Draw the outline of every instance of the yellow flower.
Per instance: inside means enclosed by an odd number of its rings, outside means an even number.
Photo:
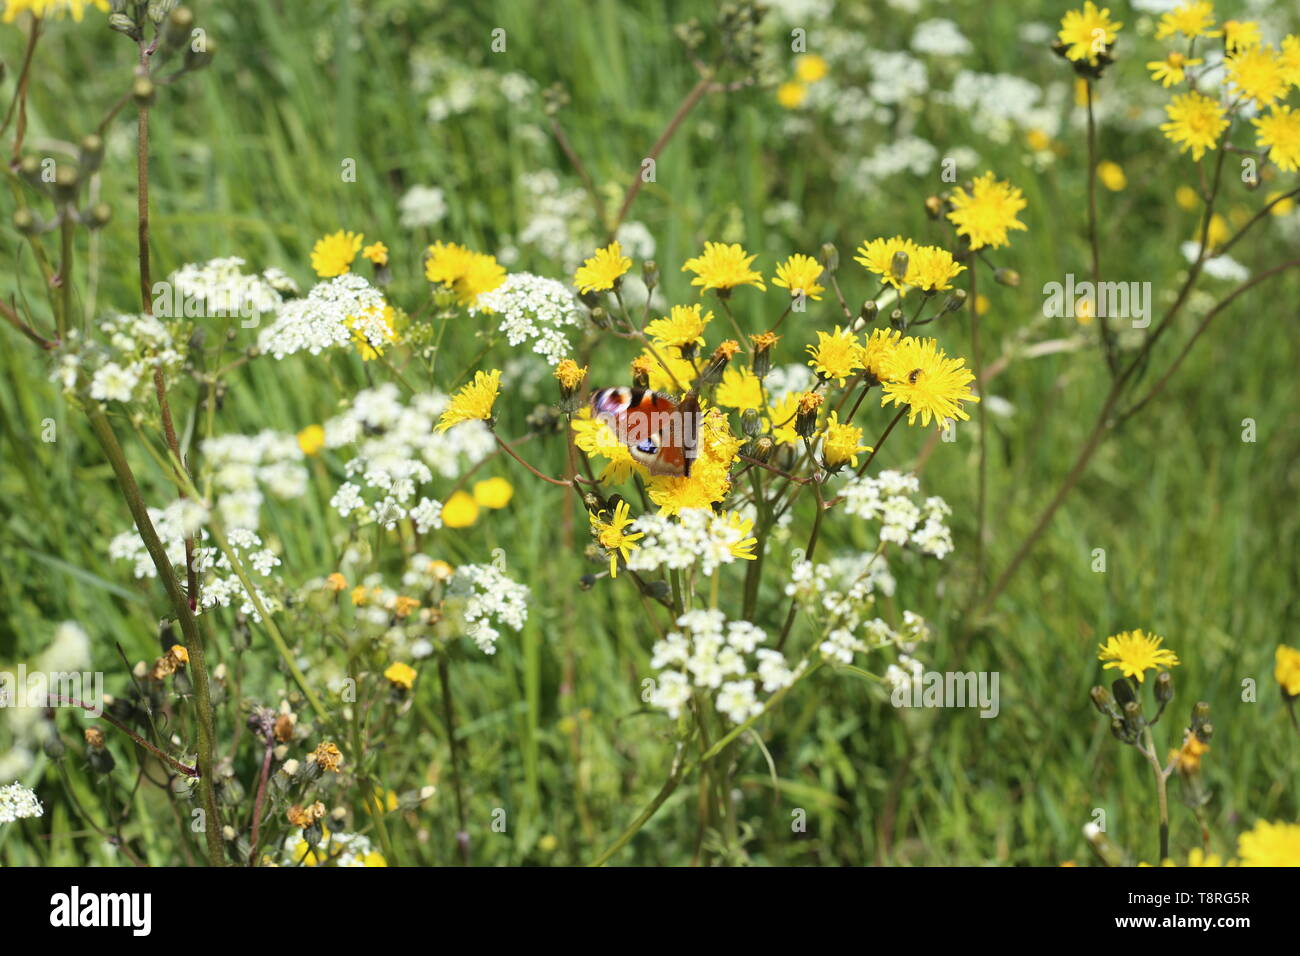
[[[743,411],[747,409],[759,409],[763,403],[762,389],[760,379],[749,369],[730,366],[724,372],[722,381],[715,394],[715,400],[719,405]]]
[[[1100,182],[1109,190],[1118,192],[1126,188],[1127,182],[1126,176],[1121,166],[1112,161],[1106,160],[1097,164],[1096,171]]]
[[[794,72],[799,81],[806,84],[812,84],[818,82],[828,74],[828,64],[824,58],[815,54],[803,54],[796,57]]]
[[[681,270],[695,272],[697,276],[690,281],[692,285],[701,286],[703,290],[714,289],[729,290],[740,285],[752,285],[765,291],[762,274],[749,268],[756,255],[748,255],[739,244],[726,244],[706,241],[702,255],[687,260]]]
[[[1286,94],[1287,86],[1281,60],[1270,47],[1255,46],[1236,53],[1225,61],[1226,78],[1234,89],[1253,100],[1259,107],[1267,106]]]
[[[1222,34],[1224,39],[1226,52],[1230,53],[1258,46],[1261,42],[1260,29],[1258,23],[1251,21],[1228,20],[1223,23]]]
[[[1170,752],[1170,761],[1174,763],[1178,770],[1185,775],[1193,775],[1200,771],[1201,757],[1210,750],[1209,744],[1204,743],[1192,730],[1186,730],[1183,746]]]
[[[792,391],[776,402],[771,407],[770,421],[772,426],[772,439],[778,443],[795,446],[799,444],[800,439],[795,427],[795,422],[798,410],[800,393]]]
[[[378,315],[381,332],[362,332],[360,317],[349,316],[344,323],[353,330],[353,342],[362,361],[369,361],[381,355],[383,344],[397,341],[398,337],[396,333],[396,310],[385,302]],[[375,309],[373,308],[367,313],[368,317],[374,317]],[[373,341],[371,335],[380,335],[380,341]]]
[[[1222,858],[1217,854],[1204,852],[1201,848],[1194,848],[1189,851],[1188,858],[1187,867],[1223,867]]]
[[[1099,645],[1098,659],[1105,662],[1104,669],[1118,668],[1124,677],[1136,677],[1139,682],[1144,682],[1146,670],[1160,670],[1176,667],[1180,662],[1173,651],[1160,647],[1164,638],[1144,633],[1141,629],[1110,636],[1105,645]]]
[[[1108,47],[1115,41],[1122,24],[1110,20],[1108,8],[1098,9],[1091,0],[1086,1],[1082,10],[1068,11],[1063,18],[1058,35],[1060,41],[1066,48],[1066,58],[1076,62],[1085,60],[1093,66],[1098,62],[1098,55],[1106,52]]]
[[[1274,675],[1283,693],[1290,698],[1300,696],[1300,651],[1285,645],[1278,645],[1275,654],[1276,665]]]
[[[320,800],[305,807],[298,804],[291,806],[285,814],[292,825],[305,829],[311,826],[325,815],[325,806]]]
[[[571,425],[574,435],[574,444],[589,456],[597,456],[607,459],[608,463],[600,473],[600,481],[608,483],[620,483],[636,472],[647,477],[648,471],[633,458],[626,446],[603,419],[593,418],[589,407],[584,407],[574,415]]]
[[[919,246],[910,259],[906,283],[924,291],[933,292],[951,289],[951,280],[966,268],[957,263],[948,251],[935,246]]]
[[[1273,191],[1268,194],[1266,198],[1266,203],[1271,204],[1270,210],[1270,214],[1274,216],[1283,217],[1288,216],[1296,208],[1296,204],[1294,200],[1290,198],[1282,198],[1285,194],[1278,191]]]
[[[1156,39],[1164,39],[1176,33],[1181,33],[1186,38],[1208,37],[1217,35],[1213,29],[1214,13],[1213,4],[1204,0],[1192,0],[1161,16],[1156,35]]]
[[[473,525],[477,520],[479,513],[479,506],[471,495],[462,490],[458,490],[451,495],[443,505],[441,516],[444,526],[455,529],[465,528]]]
[[[626,501],[620,501],[616,504],[612,518],[607,521],[599,516],[607,514],[602,510],[599,515],[589,513],[589,522],[592,534],[609,555],[611,577],[617,577],[618,558],[621,554],[625,562],[631,551],[639,547],[634,543],[645,536],[642,532],[627,533],[627,529],[633,522],[629,515],[630,507]]]
[[[417,675],[416,671],[406,663],[398,661],[393,663],[384,671],[383,676],[396,687],[407,691],[411,690]]]
[[[835,380],[838,385],[843,385],[845,380],[856,370],[863,368],[861,345],[855,333],[850,330],[843,330],[837,325],[832,333],[818,332],[818,344],[807,348],[812,357],[808,363],[819,375],[828,380]]]
[[[1300,112],[1278,103],[1269,113],[1251,120],[1256,129],[1256,146],[1269,149],[1269,159],[1283,171],[1293,172],[1300,168]]]
[[[792,298],[801,293],[815,301],[820,301],[824,287],[817,282],[824,270],[820,262],[811,256],[794,254],[776,266],[776,274],[772,281],[773,285],[789,289]]]
[[[918,247],[913,241],[899,236],[891,238],[878,238],[861,244],[854,259],[871,272],[881,277],[883,281],[897,289],[901,290],[910,267],[910,261]],[[908,256],[908,270],[904,270],[904,276],[895,276],[893,267],[895,256],[901,252]]]
[[[1196,209],[1200,202],[1200,197],[1196,190],[1189,186],[1184,185],[1178,187],[1175,193],[1175,200],[1178,206],[1184,210],[1189,211]]]
[[[754,522],[753,518],[747,518],[735,511],[724,512],[722,517],[726,527],[737,533],[739,539],[729,545],[728,550],[733,557],[740,560],[756,560],[757,556],[754,551],[758,540],[751,534]]]
[[[1053,142],[1050,136],[1040,128],[1035,128],[1028,131],[1025,138],[1026,142],[1030,149],[1036,152],[1042,152],[1051,148]]]
[[[362,585],[359,585],[352,590],[350,596],[352,603],[356,606],[364,606],[368,603],[369,597],[369,589]]]
[[[337,745],[330,741],[322,741],[310,756],[324,771],[339,773],[343,757]]]
[[[362,246],[363,238],[361,234],[341,230],[335,233],[324,236],[315,243],[311,253],[311,265],[319,277],[326,278],[338,276],[350,272],[351,265]]]
[[[794,81],[790,81],[781,84],[777,89],[777,99],[779,104],[786,109],[796,109],[803,103],[807,95],[807,88],[802,84]]]
[[[336,593],[341,591],[347,587],[346,579],[340,572],[333,572],[325,579],[325,588]]]
[[[1184,81],[1187,68],[1203,64],[1203,60],[1199,58],[1190,59],[1183,53],[1176,51],[1170,51],[1164,60],[1146,62],[1147,68],[1152,71],[1152,79],[1158,81],[1166,88]]]
[[[951,198],[953,209],[946,217],[957,227],[958,234],[969,237],[972,250],[987,247],[998,248],[1008,244],[1008,231],[1012,229],[1026,230],[1025,224],[1017,219],[1017,214],[1028,205],[1019,188],[995,179],[991,171],[975,179],[970,194],[960,187],[955,190]]]
[[[657,476],[650,479],[649,496],[659,507],[660,514],[669,515],[678,513],[685,508],[711,508],[713,504],[722,501],[730,491],[730,470],[744,441],[732,435],[726,414],[716,407],[705,413],[701,423],[696,457],[689,477]]]
[[[648,386],[651,390],[677,393],[688,389],[696,376],[695,367],[690,360],[683,357],[680,349],[669,347],[657,347],[654,351],[645,350],[640,358],[644,360],[647,374]]]
[[[479,295],[495,289],[505,281],[506,271],[493,256],[473,251],[457,244],[436,241],[429,247],[425,267],[426,278],[431,282],[437,284],[454,293],[460,305],[474,306]]]
[[[494,402],[498,396],[501,372],[497,369],[485,374],[482,370],[476,372],[474,381],[465,386],[453,396],[449,404],[442,414],[436,427],[437,431],[444,431],[456,424],[471,420],[491,420]]]
[[[400,805],[400,800],[396,792],[391,790],[385,791],[381,786],[375,786],[373,796],[364,802],[364,810],[370,815],[377,813],[394,812]],[[412,669],[411,675],[413,681],[415,673]],[[376,865],[387,866],[385,862]]]
[[[392,609],[396,617],[401,618],[405,618],[420,607],[420,601],[413,597],[403,595],[399,595],[394,600]]]
[[[1170,141],[1180,146],[1180,152],[1186,152],[1190,147],[1194,160],[1199,161],[1207,149],[1216,149],[1219,136],[1229,124],[1225,111],[1219,102],[1197,92],[1191,92],[1174,97],[1165,108],[1170,120],[1159,127]]]
[[[473,499],[479,506],[491,509],[501,509],[508,505],[513,495],[513,487],[509,481],[503,477],[495,477],[476,482],[473,487]]]
[[[325,444],[325,430],[320,424],[311,424],[298,433],[297,440],[301,451],[309,457],[319,454]]]
[[[707,325],[713,318],[713,312],[703,312],[699,304],[688,306],[673,306],[669,317],[659,318],[647,324],[645,331],[657,344],[665,347],[682,348],[705,344],[704,332]]]
[[[1288,83],[1300,87],[1300,35],[1288,35],[1282,41],[1281,46],[1280,59],[1284,77]]]
[[[948,419],[968,420],[969,416],[963,408],[963,402],[979,402],[979,398],[971,393],[970,386],[975,377],[960,358],[948,358],[933,339],[917,339],[909,336],[902,339],[883,362],[882,407],[891,402],[899,406],[908,405],[908,424],[912,425],[919,414],[923,426],[928,426],[932,418],[940,425]]]
[[[852,468],[857,466],[857,454],[871,449],[861,443],[864,436],[861,429],[850,424],[838,422],[837,412],[832,411],[824,432],[822,448],[825,465],[833,469],[847,462]]]
[[[52,16],[60,16],[69,11],[76,22],[82,21],[86,7],[92,6],[103,12],[109,12],[110,6],[107,0],[5,0],[3,22],[12,23],[20,13],[26,11],[38,18],[46,18]]]
[[[562,359],[553,371],[554,377],[558,380],[562,388],[569,393],[573,392],[582,382],[585,378],[588,370],[586,366],[579,366],[571,359]]]
[[[875,328],[862,348],[861,363],[866,370],[879,381],[883,379],[884,364],[901,339],[901,334],[898,330],[882,328]]]
[[[631,268],[632,260],[622,255],[620,242],[614,241],[604,248],[598,249],[592,257],[585,260],[575,273],[574,283],[582,293],[610,290],[614,288],[618,280]]]
[[[1289,867],[1300,866],[1300,824],[1280,822],[1272,823],[1260,820],[1252,830],[1238,836],[1238,854],[1241,866],[1254,867]]]
[[[389,258],[388,249],[383,242],[377,242],[365,247],[362,251],[362,256],[377,266],[381,267],[388,264]]]

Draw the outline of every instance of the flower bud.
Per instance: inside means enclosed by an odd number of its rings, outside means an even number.
[[[815,432],[817,420],[818,411],[823,402],[823,396],[817,392],[809,392],[803,394],[798,401],[795,423],[796,433],[805,439],[810,440]]]
[[[1173,700],[1174,696],[1174,687],[1172,677],[1169,672],[1165,671],[1159,673],[1156,678],[1154,691],[1156,699],[1161,705],[1166,704]]]
[[[108,18],[109,28],[125,35],[138,42],[142,39],[142,35],[133,18],[123,13],[111,13]]]
[[[1112,696],[1104,687],[1094,686],[1090,692],[1090,699],[1101,715],[1115,719],[1119,719],[1119,713]]]
[[[906,276],[908,270],[909,260],[908,254],[905,251],[899,250],[894,255],[891,261],[890,269],[890,273],[893,278],[901,282]]]
[[[82,216],[83,221],[91,230],[101,228],[108,224],[112,217],[112,209],[110,205],[100,201],[89,208]]]
[[[184,65],[185,71],[197,71],[207,66],[211,61],[217,50],[217,42],[210,37],[206,37],[202,44],[191,44],[186,50]]]
[[[755,335],[750,336],[752,350],[751,369],[754,375],[761,380],[770,372],[772,363],[771,358],[771,353],[779,337],[769,331]]]
[[[131,90],[131,96],[137,107],[146,108],[152,105],[156,98],[156,87],[152,80],[146,76],[136,76],[132,83]]]
[[[609,317],[607,311],[602,307],[597,305],[589,311],[589,319],[596,327],[606,331],[610,326]]]
[[[743,433],[750,438],[755,438],[761,433],[762,427],[762,421],[757,409],[750,408],[743,411],[741,417],[741,425]]]
[[[839,258],[838,251],[835,245],[829,242],[823,244],[820,250],[819,260],[827,273],[832,273],[838,270]]]
[[[74,166],[60,163],[55,170],[54,191],[56,200],[63,203],[71,202],[75,199],[80,180],[78,169]]]
[[[1013,288],[1019,287],[1021,280],[1021,276],[1017,271],[1007,268],[1000,268],[995,271],[994,280],[1002,285]]]
[[[103,138],[95,134],[89,134],[81,140],[79,147],[79,162],[82,169],[87,173],[92,173],[98,169],[103,158],[105,145]]]
[[[44,230],[44,224],[38,215],[29,209],[23,208],[15,211],[12,220],[15,229],[21,234],[27,236],[35,236]]]
[[[904,331],[906,328],[906,319],[904,314],[901,309],[896,308],[890,312],[889,321],[892,328],[899,331]]]
[[[942,315],[958,311],[964,307],[968,298],[968,294],[965,290],[957,289],[952,292],[946,301],[940,313]]]
[[[925,199],[925,208],[928,216],[932,219],[937,220],[942,214],[944,202],[937,196],[931,195]]]
[[[879,312],[879,305],[872,299],[867,299],[863,304],[860,311],[859,316],[866,325],[874,322]]]
[[[653,260],[644,260],[642,270],[642,277],[648,293],[654,289],[658,284],[660,275],[657,263]]]

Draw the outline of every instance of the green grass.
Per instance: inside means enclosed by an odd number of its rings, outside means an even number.
[[[922,653],[928,669],[999,671],[1002,713],[992,721],[960,710],[896,711],[880,690],[848,673],[822,673],[761,727],[781,784],[777,792],[758,748],[745,750],[738,775],[756,863],[1046,864],[1090,858],[1080,827],[1104,808],[1112,837],[1149,862],[1156,856],[1153,788],[1146,763],[1113,740],[1086,695],[1103,678],[1094,650],[1106,635],[1139,626],[1157,632],[1179,653],[1176,702],[1157,730],[1164,751],[1196,699],[1211,703],[1216,736],[1204,764],[1214,849],[1230,855],[1238,831],[1259,819],[1297,819],[1298,744],[1272,680],[1273,648],[1294,639],[1300,571],[1300,426],[1293,274],[1247,294],[1219,318],[1159,399],[1109,439],[987,621],[975,629],[961,612],[974,561],[976,430],[972,422],[926,460],[922,487],[952,504],[958,552],[901,583],[898,604],[928,615],[935,637]],[[573,101],[558,117],[602,192],[618,196],[695,76],[670,30],[704,7],[556,0],[540,18],[531,5],[497,1],[481,13],[436,3],[347,3],[200,4],[201,21],[222,44],[213,68],[161,91],[153,123],[152,184],[154,275],[223,254],[285,268],[306,284],[311,243],[341,226],[385,240],[393,251],[394,299],[416,304],[428,293],[418,259],[433,237],[492,251],[529,218],[518,177],[546,168],[579,185],[559,149],[521,133],[540,112],[481,108],[432,126],[407,76],[412,49],[563,85]],[[535,595],[525,631],[504,636],[495,658],[467,654],[455,667],[476,863],[585,863],[613,839],[668,775],[669,725],[639,708],[653,634],[633,590],[605,582],[582,592],[582,513],[575,546],[565,547],[566,495],[499,460],[483,471],[515,482],[515,501],[465,532],[441,532],[430,552],[453,562],[484,561],[496,546]],[[81,413],[68,407],[25,342],[6,330],[0,369],[0,661],[30,659],[59,620],[78,619],[96,639],[95,661],[115,693],[126,689],[117,641],[131,661],[153,656],[166,597],[107,559],[106,544],[130,519]],[[778,256],[835,242],[850,302],[872,291],[850,250],[878,233],[944,239],[920,203],[942,184],[903,174],[900,187],[850,201],[827,174],[841,147],[831,140],[780,140],[771,90],[709,96],[664,153],[632,213],[654,232],[669,302],[693,295],[678,265],[735,221],[766,272]],[[1012,418],[989,415],[989,566],[1000,571],[1066,473],[1096,414],[1108,377],[1099,353],[1089,350],[1012,363],[990,390],[1015,406]],[[1022,165],[1023,144],[982,141],[949,106],[925,106],[932,141],[977,146],[984,164],[1025,188],[1028,228],[998,260],[1023,274],[1019,290],[981,283],[992,304],[982,323],[987,358],[1040,314],[1042,283],[1086,272],[1084,141],[1065,131],[1061,159],[1040,174]],[[1105,126],[1101,152],[1125,165],[1129,189],[1101,195],[1105,263],[1123,279],[1152,279],[1158,304],[1174,289],[1195,219],[1172,203],[1174,185],[1195,182],[1192,163],[1152,133]],[[44,42],[31,95],[31,143],[78,139],[130,81],[132,44],[93,25],[57,24]],[[384,740],[378,766],[385,786],[399,791],[437,779],[439,794],[420,811],[390,823],[401,863],[451,863],[456,825],[440,696],[432,667],[417,681],[416,704]],[[294,430],[326,418],[368,375],[358,359],[297,357],[272,367],[257,361],[235,380],[218,419],[221,431]],[[135,308],[133,122],[117,121],[98,188],[116,216],[98,238],[98,312]],[[30,778],[47,804],[46,818],[0,831],[0,861],[13,865],[112,862],[43,761]],[[1053,57],[1024,60],[1013,36],[1021,19],[1054,20],[1066,5],[961,3],[932,14],[955,18],[975,45],[970,68],[1069,81]],[[334,571],[338,527],[327,506],[332,480],[295,505],[265,511],[288,578],[297,581]],[[695,853],[697,787],[688,779],[616,861],[681,865]],[[127,832],[153,863],[179,859],[169,799],[144,786]],[[274,705],[285,682],[258,628],[246,657],[221,637],[210,657],[245,668],[244,697]],[[451,211],[436,233],[411,235],[398,227],[396,201],[415,182],[444,187]],[[0,229],[1,289],[44,307],[31,255],[10,227]],[[79,801],[101,819],[111,808],[80,756],[80,720],[59,715]],[[470,319],[451,328],[439,378],[466,367],[484,345]],[[831,297],[787,325],[786,358],[838,317]],[[117,426],[152,505],[169,499],[165,482],[120,419]],[[617,383],[632,350],[612,338],[593,354],[593,383]],[[1260,270],[1287,252],[1267,224],[1233,254]],[[907,468],[928,437],[919,428],[892,436],[882,464]],[[771,553],[759,618],[779,621],[783,550]],[[1172,784],[1172,847],[1178,860],[1200,839]],[[1197,301],[1158,349],[1151,383],[1206,308]],[[539,398],[511,395],[508,381],[499,428],[514,436]],[[1107,96],[1149,85],[1134,55],[1106,78]],[[871,545],[843,516],[827,525],[827,553]],[[535,465],[560,472],[564,446],[552,438],[526,446]],[[874,48],[902,48],[911,21],[872,24]],[[802,213],[790,228],[765,226],[764,210],[788,198]],[[248,791],[255,786],[257,754],[246,735],[234,768]],[[966,313],[940,333],[951,353],[968,354]],[[117,742],[119,798],[134,781],[131,753]],[[740,321],[759,331],[758,295],[739,294]],[[228,701],[221,722],[225,754],[243,717]],[[1256,209],[1262,198],[1232,184],[1227,203]],[[4,27],[0,52],[13,65],[21,34]],[[791,544],[802,543],[811,515],[803,501]],[[807,833],[791,835],[791,809],[808,810]],[[526,257],[514,267],[555,275],[555,265]],[[507,53],[488,50],[495,26],[507,28]],[[1242,419],[1257,421],[1258,442],[1242,442]],[[498,367],[512,355],[502,343],[483,362]],[[1258,702],[1242,702],[1242,680],[1258,683]],[[1106,549],[1106,573],[1091,571],[1094,548]],[[340,163],[356,159],[356,182],[341,181]],[[491,831],[494,809],[507,811],[506,833]],[[58,441],[41,441],[44,420],[54,419]],[[177,408],[192,407],[193,383],[185,384]]]

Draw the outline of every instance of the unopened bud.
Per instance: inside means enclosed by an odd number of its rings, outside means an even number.
[[[1007,268],[1000,268],[995,271],[994,280],[1002,285],[1013,288],[1019,287],[1021,280],[1021,276],[1017,271]]]
[[[1162,704],[1166,704],[1173,700],[1174,696],[1174,686],[1171,674],[1167,671],[1158,673],[1155,683],[1154,689],[1156,700]]]
[[[654,289],[658,284],[660,275],[657,263],[653,260],[644,260],[642,270],[642,278],[648,292]]]
[[[104,139],[96,134],[90,134],[82,138],[79,146],[80,158],[80,165],[85,172],[92,173],[99,168],[104,154]]]
[[[131,97],[138,107],[144,108],[152,105],[156,98],[156,87],[152,80],[145,76],[136,76],[131,87]]]
[[[899,250],[894,255],[891,261],[890,272],[892,277],[901,282],[906,276],[908,270],[909,260],[909,256],[905,251]]]
[[[958,311],[964,307],[968,299],[968,295],[966,291],[961,289],[956,289],[949,297],[946,301],[940,313],[941,315]]]
[[[867,324],[874,322],[879,312],[879,306],[873,299],[867,299],[862,306],[859,315],[862,321]]]
[[[831,243],[825,243],[821,246],[819,260],[826,272],[831,273],[837,271],[839,263],[839,258],[838,251],[835,245]]]

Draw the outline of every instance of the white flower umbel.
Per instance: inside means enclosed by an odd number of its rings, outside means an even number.
[[[401,226],[406,229],[417,229],[422,227],[435,225],[443,219],[448,209],[443,191],[435,187],[417,185],[410,188],[398,202]]]
[[[463,614],[467,634],[486,655],[495,653],[499,632],[493,625],[506,626],[517,632],[525,625],[528,611],[529,588],[514,581],[495,566],[470,564],[458,567],[448,582],[447,593],[449,599],[458,597],[463,600]]]
[[[19,819],[38,817],[43,815],[43,807],[33,790],[15,782],[0,788],[0,824],[12,822]]]
[[[741,516],[730,513],[716,515],[709,509],[685,508],[675,517],[652,514],[642,515],[633,524],[633,530],[645,535],[628,559],[627,566],[634,571],[681,570],[698,563],[700,572],[706,576],[711,575],[718,566],[744,559],[737,556],[737,548],[750,534],[739,520]]]
[[[294,281],[279,269],[268,269],[262,275],[244,273],[245,260],[238,257],[224,257],[211,260],[202,264],[187,264],[171,276],[170,280],[180,301],[162,299],[155,302],[155,313],[169,317],[236,316],[251,318],[275,314],[282,302],[282,293],[297,294],[298,288]]]
[[[910,544],[923,553],[942,559],[953,550],[951,532],[944,521],[951,513],[949,506],[939,497],[931,496],[919,504],[912,498],[919,492],[919,483],[914,476],[887,470],[874,477],[851,477],[842,488],[846,513],[866,520],[881,521],[880,542],[906,546]]]
[[[385,302],[382,294],[363,277],[354,273],[346,273],[316,284],[304,298],[291,300],[281,306],[274,322],[260,334],[259,348],[279,359],[304,350],[315,355],[327,349],[348,345],[360,337],[377,349],[391,339],[392,331],[385,319]]]
[[[303,463],[305,457],[295,435],[266,430],[255,435],[224,435],[205,440],[202,445],[204,467],[211,476],[222,520],[228,528],[257,528],[263,489],[281,501],[300,499],[307,490],[308,473]]]
[[[553,367],[570,353],[570,345],[564,330],[581,325],[574,295],[564,283],[527,273],[516,273],[508,276],[498,288],[480,295],[472,311],[485,310],[497,314],[500,329],[512,347],[527,343]]]

